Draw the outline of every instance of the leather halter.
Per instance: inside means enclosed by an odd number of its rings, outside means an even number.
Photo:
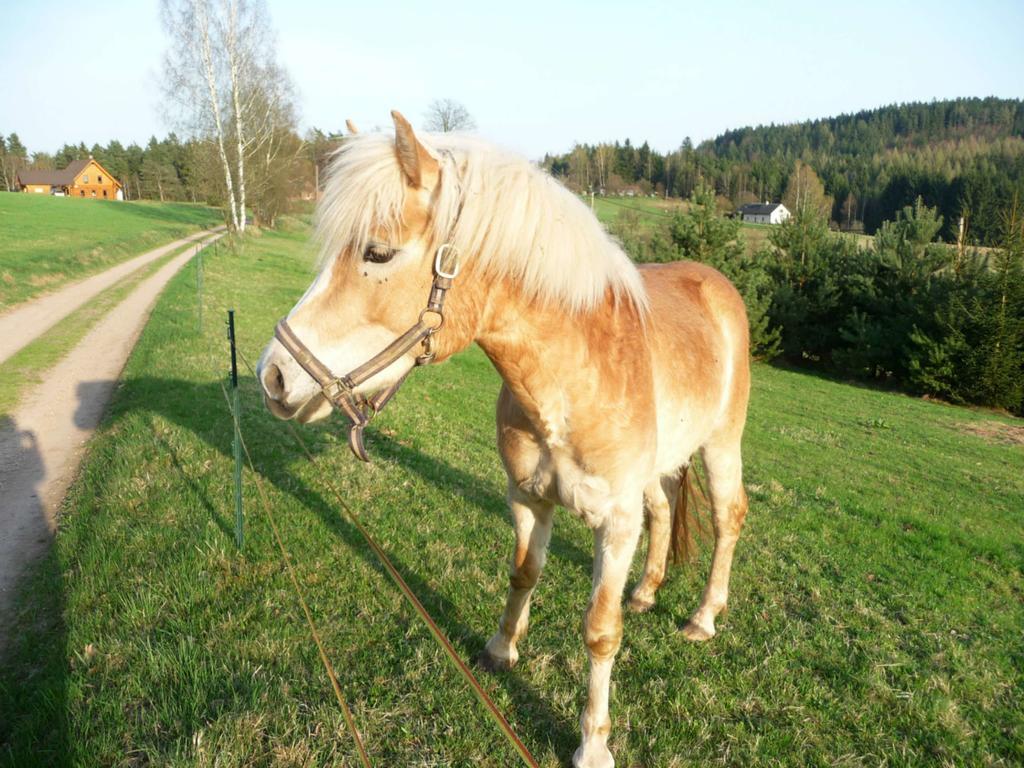
[[[446,295],[459,271],[458,251],[451,244],[445,243],[436,251],[433,268],[434,276],[426,307],[421,311],[417,322],[381,351],[361,365],[342,376],[336,376],[297,336],[284,318],[275,327],[275,336],[301,367],[321,386],[321,393],[332,405],[345,413],[352,422],[349,433],[349,445],[356,458],[369,463],[363,440],[363,430],[373,417],[382,410],[395,394],[412,369],[407,372],[393,384],[368,397],[354,392],[356,388],[397,361],[418,344],[422,344],[424,352],[416,357],[416,366],[428,364],[434,359],[433,336],[445,324],[443,309]]]

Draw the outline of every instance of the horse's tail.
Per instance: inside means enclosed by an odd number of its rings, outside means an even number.
[[[685,466],[680,473],[680,482],[672,515],[670,545],[670,551],[673,564],[685,563],[692,560],[696,555],[697,547],[700,541],[708,536],[699,513],[708,506],[707,496],[703,488],[700,477],[692,463]]]

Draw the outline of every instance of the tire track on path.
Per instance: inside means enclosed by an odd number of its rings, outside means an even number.
[[[54,292],[16,306],[0,315],[0,364],[28,344],[76,309],[129,274],[181,247],[210,237],[211,229],[180,239],[132,258],[100,273],[66,286]],[[224,230],[223,226],[211,231]]]
[[[87,443],[101,419],[115,385],[161,291],[172,277],[206,245],[221,237],[217,235],[175,257],[140,284],[93,327],[67,355],[44,375],[43,382],[31,390],[11,415],[0,418],[0,652],[4,647],[14,591],[24,571],[50,548],[56,530],[57,512],[70,484],[76,474]]]

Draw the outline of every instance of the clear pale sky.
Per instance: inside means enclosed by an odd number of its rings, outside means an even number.
[[[398,107],[416,126],[431,98],[451,97],[464,103],[477,120],[481,135],[532,157],[570,148],[574,141],[647,140],[660,151],[676,148],[687,135],[696,142],[734,127],[828,116],[895,102],[964,96],[1024,97],[1024,0],[848,2],[555,2],[344,2],[340,0],[267,0],[280,58],[297,86],[302,128],[340,129],[348,116],[364,129],[390,125],[389,110]],[[62,143],[140,142],[170,130],[160,111],[159,74],[165,43],[156,0],[0,0],[0,133],[17,132],[30,150],[55,151]]]

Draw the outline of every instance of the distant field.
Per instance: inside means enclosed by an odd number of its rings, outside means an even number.
[[[593,210],[598,219],[606,225],[612,221],[624,210],[635,210],[645,219],[655,221],[661,218],[666,219],[670,217],[673,212],[687,207],[687,203],[683,200],[642,197],[595,197]],[[586,204],[590,205],[590,197],[585,195],[580,197]]]
[[[57,287],[67,282],[84,277],[152,248],[200,229],[223,223],[222,211],[207,206],[178,203],[103,201],[0,192],[0,310]]]
[[[1024,439],[1015,420],[756,364],[744,453],[751,514],[736,554],[730,610],[711,644],[688,645],[677,632],[698,600],[709,558],[672,573],[650,615],[628,615],[612,691],[612,744],[620,766],[753,765],[1010,765],[1024,762],[1022,527]],[[355,766],[359,764],[297,608],[248,473],[246,551],[236,553],[232,533],[230,420],[220,386],[226,366],[222,310],[237,308],[241,349],[252,361],[311,278],[312,250],[302,230],[248,239],[244,255],[224,249],[206,258],[206,333],[196,333],[194,267],[177,276],[156,308],[67,501],[54,553],[21,591],[18,639],[0,676],[0,766]],[[359,537],[339,514],[324,477],[337,479],[463,657],[473,658],[495,628],[505,592],[512,540],[492,422],[499,377],[475,347],[442,366],[419,369],[367,435],[373,465],[359,466],[349,454],[340,420],[300,429],[324,464],[314,470],[263,406],[255,379],[242,372],[243,426],[374,766],[515,766],[516,758],[383,574]],[[481,679],[545,768],[567,765],[577,740],[587,661],[579,626],[590,588],[592,537],[577,519],[560,511],[518,668]]]
[[[675,211],[686,210],[688,202],[674,198],[669,199],[638,197],[595,197],[593,209],[596,216],[606,226],[610,225],[622,211],[636,211],[640,216],[641,224],[647,227],[655,227],[659,222],[668,220]],[[741,223],[741,231],[748,253],[754,253],[767,243],[772,226],[756,224]],[[866,235],[848,233],[843,236],[854,238],[859,245],[866,247],[873,242],[873,237]],[[589,205],[590,200],[589,196],[581,196],[582,200]]]
[[[755,252],[768,242],[769,235],[775,225],[742,223],[741,230],[749,253]],[[847,232],[842,235],[847,238],[852,238],[860,247],[867,247],[873,244],[874,238],[869,235]]]

